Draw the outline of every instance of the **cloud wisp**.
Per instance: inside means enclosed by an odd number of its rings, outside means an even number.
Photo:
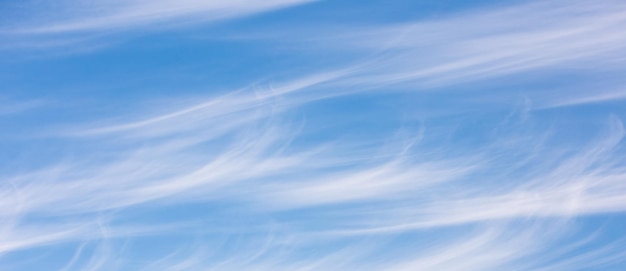
[[[0,211],[0,270],[36,270],[44,262],[50,270],[521,270],[618,270],[625,265],[626,235],[615,233],[626,212],[625,110],[607,105],[623,105],[622,80],[610,75],[624,71],[626,5],[615,0],[599,3],[552,1],[473,9],[428,20],[333,27],[317,25],[315,31],[335,40],[329,45],[321,35],[303,38],[296,28],[275,43],[304,46],[294,54],[317,53],[297,58],[299,66],[289,70],[263,63],[249,69],[267,73],[268,84],[237,76],[241,88],[217,94],[210,84],[201,93],[179,94],[191,83],[181,79],[166,95],[152,93],[149,87],[140,95],[86,93],[109,105],[101,115],[92,115],[78,97],[82,92],[62,92],[64,84],[49,86],[77,107],[67,109],[71,116],[44,110],[12,118],[40,104],[14,103],[0,107],[0,121],[8,127],[27,127],[25,139],[1,130],[8,157],[0,157]],[[295,0],[257,1],[59,1],[46,9],[26,3],[23,8],[51,15],[14,23],[10,34],[39,38],[87,35],[203,23],[244,16],[308,2]],[[331,58],[348,50],[351,55],[326,65],[316,55]],[[122,106],[117,96],[126,98],[131,106]],[[205,76],[208,72],[197,70],[192,75]],[[81,74],[71,79],[82,82]],[[595,85],[596,78],[608,79]]]
[[[187,0],[173,2],[169,1],[154,1],[135,0],[131,1],[56,1],[52,3],[27,2],[19,6],[41,16],[37,17],[33,16],[24,20],[25,28],[18,28],[17,33],[48,34],[63,33],[81,31],[85,32],[115,30],[125,30],[162,23],[208,22],[257,13],[303,3],[307,1],[297,0],[249,1],[242,0],[234,1],[209,1]]]
[[[110,1],[32,1],[28,0],[17,4],[4,4],[7,24],[0,28],[0,36],[11,42],[1,45],[0,49],[15,49],[42,50],[72,47],[74,52],[89,52],[98,51],[112,46],[122,40],[118,34],[163,31],[189,26],[213,23],[262,13],[310,2],[312,0],[286,0],[252,1],[243,0],[227,1],[204,1],[200,0],[162,1],[148,1],[142,0],[122,1],[118,0]]]
[[[394,147],[361,149],[355,153],[349,149],[341,150],[342,141],[322,146],[293,145],[293,139],[307,134],[307,129],[293,135],[285,118],[293,109],[275,110],[286,106],[279,101],[268,102],[254,96],[218,97],[197,105],[130,123],[122,123],[87,129],[85,133],[68,133],[69,138],[82,138],[106,149],[80,155],[82,161],[66,161],[52,168],[6,178],[11,187],[3,198],[2,216],[11,223],[4,225],[4,252],[83,240],[114,239],[145,235],[157,235],[168,230],[140,224],[136,230],[116,228],[113,221],[93,220],[103,215],[144,209],[146,204],[159,206],[197,203],[257,206],[244,212],[249,215],[268,214],[279,215],[301,210],[307,215],[274,222],[293,224],[291,234],[307,240],[311,236],[342,236],[346,238],[402,235],[429,229],[481,224],[500,224],[504,221],[532,218],[567,218],[571,217],[624,211],[626,196],[620,159],[614,152],[621,143],[624,131],[620,121],[613,119],[608,133],[578,152],[560,153],[562,149],[534,148],[533,152],[509,153],[523,162],[506,164],[506,171],[498,171],[499,162],[486,157],[500,156],[501,160],[508,160],[506,150],[500,150],[497,145],[467,149],[464,155],[450,156],[445,148],[423,148],[420,142]],[[481,270],[512,265],[523,256],[523,244],[505,255],[495,245],[505,241],[514,243],[511,234],[493,236],[490,229],[485,237],[461,237],[436,255],[425,254],[423,259],[392,265],[395,270],[410,270],[420,265],[426,270],[466,266],[465,270]],[[349,268],[360,262],[359,249],[346,244],[348,253],[356,253],[353,262],[343,259],[342,265],[329,258],[321,262],[307,263],[269,263],[268,269],[297,265],[317,269],[330,265]],[[201,265],[206,263],[200,255],[173,266]],[[546,232],[542,230],[532,230],[525,236],[514,237],[526,242]],[[104,227],[109,233],[103,237],[93,228]],[[329,220],[310,229],[312,222],[324,218]],[[295,249],[310,245],[296,240]],[[482,253],[480,248],[486,249],[487,258],[475,258]],[[497,226],[494,231],[508,230],[509,226]],[[252,261],[252,266],[262,269],[263,264]],[[527,139],[529,145],[538,140],[534,136]],[[511,140],[514,134],[497,140]],[[54,217],[42,220],[31,217]],[[524,167],[525,175],[516,171]],[[235,264],[230,269],[244,268]],[[482,153],[476,153],[475,148],[483,149]]]

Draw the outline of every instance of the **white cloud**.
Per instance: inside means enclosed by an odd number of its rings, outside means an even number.
[[[93,120],[82,125],[62,123],[56,131],[41,129],[41,136],[70,146],[81,143],[81,147],[62,151],[54,164],[3,174],[0,189],[0,252],[0,256],[35,248],[70,244],[74,249],[63,268],[67,270],[115,270],[132,260],[116,255],[124,240],[142,236],[167,239],[178,233],[189,234],[164,254],[136,264],[147,269],[178,270],[570,270],[619,262],[624,247],[619,243],[594,248],[591,244],[599,239],[595,235],[581,241],[575,227],[577,217],[626,211],[626,192],[623,147],[624,130],[620,116],[610,119],[607,132],[577,135],[569,138],[550,135],[560,127],[532,126],[540,121],[528,116],[521,121],[506,115],[458,133],[467,138],[481,129],[489,130],[487,140],[468,143],[428,129],[433,126],[449,131],[472,124],[463,123],[471,117],[439,119],[409,139],[394,137],[396,127],[355,138],[343,138],[340,131],[312,127],[294,115],[315,102],[342,96],[362,98],[367,90],[383,92],[399,85],[416,89],[455,85],[527,72],[551,71],[573,66],[583,71],[610,63],[612,57],[624,57],[626,7],[617,1],[569,4],[559,1],[488,10],[476,10],[441,19],[359,30],[331,45],[341,49],[379,52],[346,68],[317,73],[267,87],[248,87],[181,106],[172,100],[167,107],[112,114],[108,120]],[[17,32],[32,35],[128,30],[156,25],[214,21],[297,4],[305,1],[140,1],[82,2],[78,9],[70,9],[67,1],[55,5],[49,12],[59,11],[65,18],[47,17],[23,25]],[[571,94],[564,91],[539,106],[557,109],[563,106],[624,99],[620,92]],[[165,215],[183,216],[174,224],[163,222],[171,217],[137,218],[146,213],[159,213],[168,208],[176,209]],[[376,120],[378,114],[364,109],[358,111],[365,120]],[[4,111],[11,113],[30,108],[17,102]],[[322,108],[309,109],[310,117],[327,112]],[[192,217],[184,217],[186,209],[198,208]],[[457,116],[464,108],[444,108]],[[352,116],[332,116],[331,120],[348,119]],[[591,246],[584,254],[576,251],[583,246]],[[399,245],[397,239],[410,240]]]
[[[259,1],[240,0],[228,1],[210,1],[192,0],[170,1],[159,0],[155,1],[138,0],[126,1],[115,0],[113,1],[56,1],[49,3],[34,2],[21,5],[38,17],[21,18],[24,26],[19,25],[9,31],[18,33],[47,34],[81,31],[127,30],[139,27],[145,27],[164,26],[159,23],[176,24],[194,22],[209,22],[257,13],[307,2],[302,0],[281,0]]]

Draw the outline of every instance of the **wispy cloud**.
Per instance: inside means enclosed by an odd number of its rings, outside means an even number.
[[[13,99],[0,99],[0,116],[6,115],[10,115],[22,113],[26,111],[39,108],[47,103],[41,100],[21,101],[16,101]]]
[[[129,32],[143,32],[178,28],[184,26],[213,23],[235,18],[248,16],[309,2],[313,0],[286,0],[252,1],[243,0],[227,1],[207,1],[197,0],[167,1],[147,1],[143,0],[121,1],[117,0],[111,1],[29,1],[17,5],[5,4],[5,10],[6,20],[10,20],[4,27],[0,27],[0,36],[9,42],[0,46],[0,49],[17,49],[38,50],[66,48],[71,46],[73,52],[92,52],[120,43],[120,36],[111,39],[111,35]],[[57,50],[56,54],[69,53]]]
[[[305,49],[318,49],[330,51],[361,51],[366,58],[358,64],[360,71],[349,83],[354,84],[358,83],[377,88],[409,81],[407,85],[424,89],[522,73],[552,70],[586,70],[601,69],[608,65],[617,69],[624,60],[624,36],[626,7],[620,1],[591,2],[577,1],[575,5],[561,1],[551,1],[543,3],[528,3],[502,8],[477,9],[441,18],[383,25],[371,25],[325,26],[324,31],[312,36],[299,36],[286,30],[283,38],[291,41]]]
[[[138,208],[147,202],[169,204],[200,201],[261,204],[253,210],[278,214],[294,208],[325,207],[316,211],[308,211],[310,217],[294,221],[298,226],[313,223],[310,219],[331,214],[333,220],[305,232],[333,236],[338,233],[363,236],[396,234],[430,228],[534,217],[562,217],[622,211],[626,198],[620,181],[623,175],[616,162],[605,163],[623,136],[621,122],[614,121],[608,137],[590,145],[589,149],[558,156],[559,149],[536,150],[530,165],[507,165],[511,172],[494,170],[494,160],[486,159],[499,151],[488,147],[483,154],[451,157],[437,152],[428,156],[448,157],[440,161],[425,157],[415,160],[420,154],[419,144],[410,148],[390,149],[367,158],[337,152],[337,146],[330,145],[318,149],[293,145],[288,142],[297,134],[284,133],[279,116],[289,111],[270,110],[271,114],[261,114],[278,105],[251,98],[252,104],[244,97],[237,98],[238,104],[220,97],[200,104],[129,124],[121,124],[93,130],[82,136],[98,145],[109,145],[116,155],[107,158],[109,151],[82,155],[83,162],[71,161],[53,169],[11,177],[7,182],[14,185],[3,209],[3,216],[15,219],[17,224],[7,229],[6,236],[35,236],[18,242],[5,242],[5,251],[81,239],[92,224],[76,224],[75,230],[64,220],[35,223],[36,231],[27,233],[21,217],[33,215],[99,215],[102,211]],[[454,263],[444,259],[456,258],[460,267],[475,259],[474,241],[468,240],[446,249],[446,254],[428,256],[402,265],[398,270],[422,266],[435,270]],[[489,256],[475,263],[475,270],[505,266],[510,262],[507,257],[485,252]],[[493,246],[496,241],[478,241],[477,245],[503,252]],[[526,166],[531,175],[516,177],[515,169]],[[482,185],[479,190],[471,180],[480,176]],[[520,252],[511,250],[509,255],[518,260]],[[545,170],[542,164],[553,164],[555,169]],[[349,206],[355,203],[362,204],[362,211]],[[467,260],[456,255],[454,251],[467,254]],[[19,209],[11,208],[15,201],[19,202]],[[480,175],[486,169],[492,176]],[[312,264],[314,270],[324,265]],[[253,132],[261,127],[265,133]],[[224,113],[215,116],[214,109]],[[115,135],[115,143],[108,142]],[[146,228],[137,233],[150,232]]]
[[[129,1],[56,1],[47,5],[37,2],[22,4],[21,8],[40,16],[22,18],[23,27],[13,28],[12,32],[38,34],[49,34],[80,31],[126,30],[138,27],[144,27],[160,23],[208,22],[257,13],[303,3],[308,1],[296,0],[248,1],[243,0],[233,1],[209,1],[187,0],[173,2],[169,1],[152,1],[135,0]]]
[[[188,82],[180,81],[158,104],[152,92],[132,101],[133,107],[108,107],[104,116],[89,116],[84,105],[68,111],[86,117],[75,119],[48,112],[13,122],[30,122],[31,130],[36,156],[26,152],[23,140],[5,139],[0,146],[7,146],[9,166],[0,166],[0,267],[22,269],[37,265],[41,261],[28,253],[46,250],[40,257],[59,270],[584,270],[624,265],[624,236],[607,228],[626,211],[626,200],[623,110],[586,111],[573,105],[623,103],[620,80],[607,75],[600,90],[555,75],[566,73],[592,79],[604,71],[623,72],[626,17],[626,6],[618,1],[595,3],[553,1],[474,9],[427,20],[330,28],[318,24],[312,33],[325,33],[333,42],[317,37],[305,37],[290,25],[277,44],[300,44],[304,51],[332,57],[347,51],[352,55],[327,66],[311,55],[298,58],[298,63],[310,61],[308,67],[285,70],[268,65],[267,78],[285,77],[253,83],[241,76],[241,88],[216,95],[210,86],[190,98],[179,93]],[[209,22],[300,4],[307,1],[241,1],[167,1],[59,2],[46,11],[27,3],[24,7],[52,16],[17,21],[10,34],[37,37],[100,33]],[[11,102],[0,109],[1,121],[39,105],[35,103]],[[33,164],[14,162],[12,156],[29,156]],[[117,101],[93,94],[109,104]],[[77,101],[73,95],[65,95],[69,102]],[[50,145],[54,155],[45,153]]]

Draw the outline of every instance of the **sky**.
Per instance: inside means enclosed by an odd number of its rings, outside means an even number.
[[[620,0],[472,1],[462,0],[426,1],[404,0],[335,1],[295,0],[0,0],[0,270],[122,270],[194,270],[306,271],[321,270],[518,271],[626,270],[626,19],[626,2]]]

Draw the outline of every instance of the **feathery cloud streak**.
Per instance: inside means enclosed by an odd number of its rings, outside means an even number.
[[[257,13],[303,3],[307,1],[296,0],[247,1],[243,0],[231,1],[209,1],[187,0],[173,2],[169,1],[146,1],[142,0],[120,1],[56,1],[52,3],[30,2],[22,3],[20,7],[40,17],[31,16],[22,22],[25,28],[17,28],[18,33],[48,34],[79,31],[123,30],[163,22],[176,23],[193,21],[200,22],[206,22]]]
[[[192,84],[180,79],[165,95],[152,93],[145,80],[141,94],[123,94],[109,84],[91,98],[108,105],[97,111],[81,103],[88,94],[64,90],[68,81],[49,86],[71,105],[57,112],[45,107],[25,114],[28,103],[12,102],[3,121],[15,130],[2,132],[6,153],[0,171],[0,267],[12,270],[381,270],[619,270],[624,266],[624,235],[618,230],[626,209],[624,130],[620,78],[611,75],[623,72],[623,25],[626,21],[625,6],[616,1],[570,5],[555,1],[450,13],[441,18],[389,25],[361,26],[328,34],[338,40],[328,45],[309,38],[303,49],[284,54],[304,64],[287,71],[275,66],[238,67],[239,90],[216,92],[220,87],[203,84],[201,93],[181,93]],[[29,32],[34,35],[126,29],[159,22],[192,22],[202,14],[232,9],[241,13],[275,8],[296,2],[231,2],[224,4],[188,1],[179,9],[164,1],[134,1],[87,9],[95,16],[75,16]],[[244,75],[247,70],[262,70],[272,83],[261,83]],[[287,46],[302,39],[301,34],[287,31],[286,37],[275,42]],[[70,78],[87,86],[109,82]],[[332,66],[318,60],[320,54],[330,58],[338,56]],[[152,103],[155,96],[166,96],[168,102]],[[261,55],[266,52],[261,43],[252,50]],[[41,100],[34,94],[21,96],[27,101]],[[191,70],[197,76],[207,76],[207,70]],[[219,61],[214,52],[207,62]],[[32,76],[35,82],[50,80]],[[329,29],[319,25],[318,34]],[[594,82],[601,75],[602,85]]]

